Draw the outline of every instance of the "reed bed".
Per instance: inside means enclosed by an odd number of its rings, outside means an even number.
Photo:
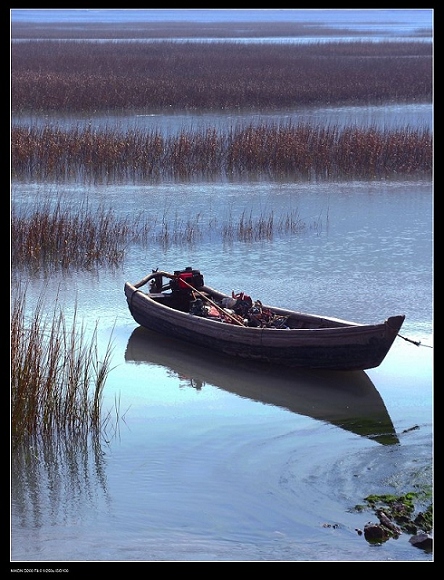
[[[11,214],[11,260],[13,265],[19,267],[25,265],[35,270],[55,268],[65,270],[72,267],[93,268],[102,265],[118,265],[123,259],[123,244],[128,239],[131,226],[128,218],[117,218],[111,209],[100,207],[93,210],[85,202],[78,208],[62,207],[60,200],[53,206],[46,201],[28,207],[20,212],[13,206]]]
[[[128,130],[122,132],[114,129],[72,128],[64,130],[57,125],[34,126],[28,127],[12,126],[11,170],[14,178],[22,179],[62,181],[72,179],[89,182],[111,182],[118,181],[149,182],[164,179],[192,180],[222,178],[319,179],[376,179],[407,175],[431,176],[432,166],[432,134],[428,128],[412,128],[380,129],[373,127],[297,124],[289,122],[284,124],[237,124],[227,129],[214,128],[182,130],[176,134],[164,136],[157,130]]]
[[[52,314],[44,314],[44,302],[41,297],[30,316],[25,313],[25,288],[18,286],[12,301],[11,330],[11,433],[14,441],[18,442],[28,437],[69,433],[74,436],[102,430],[110,417],[102,414],[102,399],[105,382],[110,371],[111,343],[100,360],[97,345],[97,326],[87,343],[84,325],[78,325],[76,312],[70,328],[56,299]]]
[[[236,242],[271,241],[276,237],[296,235],[309,231],[321,231],[324,224],[320,218],[309,224],[302,219],[298,211],[294,209],[277,216],[273,210],[255,215],[253,211],[244,209],[235,217],[231,212],[225,217],[209,215],[200,212],[186,217],[177,212],[171,217],[166,210],[162,215],[149,215],[145,212],[122,218],[111,209],[89,207],[86,202],[80,209],[67,206],[62,210],[60,199],[53,206],[47,201],[38,200],[22,209],[13,204],[11,226],[11,261],[13,269],[49,273],[60,270],[64,271],[116,266],[123,261],[126,250],[132,245],[152,246],[159,245],[164,248],[180,245],[191,246],[207,241]]]
[[[319,233],[322,229],[322,222],[319,218],[309,225],[301,218],[297,210],[293,210],[283,215],[276,217],[273,211],[266,214],[262,211],[259,216],[254,216],[252,210],[249,211],[243,210],[238,218],[234,219],[230,216],[229,220],[222,225],[222,238],[224,242],[228,242],[239,241],[248,242],[268,240],[269,241],[273,240],[276,235],[281,236],[300,234],[308,230],[315,230]]]
[[[200,110],[277,109],[316,105],[375,104],[390,102],[432,102],[432,42],[339,42],[299,44],[273,44],[230,42],[121,42],[24,40],[11,45],[11,108],[13,114],[24,112],[90,113],[122,110],[167,111]]]

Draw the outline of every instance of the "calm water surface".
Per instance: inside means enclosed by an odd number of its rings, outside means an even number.
[[[108,130],[116,132],[125,132],[129,130],[150,131],[159,131],[166,136],[183,131],[197,131],[215,127],[222,131],[241,125],[250,124],[254,126],[266,123],[286,126],[290,122],[294,124],[312,124],[316,126],[323,124],[340,127],[354,125],[361,127],[375,127],[384,130],[408,127],[412,129],[432,129],[433,115],[432,105],[428,103],[404,104],[388,103],[383,106],[304,107],[274,111],[258,111],[253,113],[244,111],[226,111],[206,113],[181,113],[166,115],[162,112],[156,113],[139,110],[111,116],[105,114],[78,116],[55,114],[49,116],[20,114],[14,117],[14,124],[39,127],[53,125],[67,130],[92,126],[102,130]]]
[[[106,385],[104,405],[113,415],[117,403],[120,416],[116,431],[111,424],[104,440],[80,444],[74,441],[50,442],[20,451],[12,458],[11,561],[66,562],[99,561],[431,561],[432,555],[410,545],[405,534],[380,546],[371,546],[356,531],[377,517],[371,512],[358,513],[352,510],[368,493],[402,493],[432,479],[432,435],[432,199],[430,182],[398,182],[300,183],[220,183],[100,186],[13,184],[13,201],[19,205],[39,196],[65,196],[74,207],[87,197],[91,204],[109,203],[119,215],[138,213],[153,220],[159,216],[171,220],[202,215],[200,236],[194,244],[161,245],[153,239],[145,246],[128,247],[124,263],[116,269],[27,278],[30,307],[44,291],[52,300],[56,292],[69,320],[76,304],[88,328],[99,322],[99,347],[104,350],[111,335],[114,343],[112,371]],[[128,312],[123,293],[124,280],[138,281],[154,267],[172,271],[187,266],[200,269],[209,285],[225,291],[244,291],[262,302],[365,322],[377,322],[392,314],[407,314],[401,335],[423,342],[419,348],[399,338],[381,366],[366,373],[291,372],[239,364],[141,332]],[[247,211],[253,216],[267,215],[272,208],[275,217],[296,210],[305,226],[297,235],[276,234],[272,240],[228,243],[221,234],[223,224]]]

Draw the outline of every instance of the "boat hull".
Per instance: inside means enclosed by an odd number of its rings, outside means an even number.
[[[253,328],[224,323],[197,316],[171,308],[153,299],[150,294],[142,291],[138,286],[127,282],[124,289],[130,313],[138,324],[165,336],[185,341],[194,345],[232,356],[295,368],[305,368],[339,370],[364,370],[379,366],[384,359],[393,343],[404,320],[405,316],[394,316],[379,324],[371,325],[363,325],[331,318],[308,315],[273,307],[267,307],[280,314],[296,317],[307,322],[307,328],[289,329]],[[205,291],[211,296],[219,298],[225,296],[206,285],[199,290]]]

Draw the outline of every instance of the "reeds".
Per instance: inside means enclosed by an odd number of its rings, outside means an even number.
[[[316,220],[313,224],[309,225],[299,216],[299,212],[295,210],[290,211],[283,215],[276,217],[272,210],[267,214],[262,212],[257,216],[253,215],[252,209],[250,212],[243,210],[239,217],[235,220],[230,216],[229,220],[222,225],[222,238],[224,242],[228,242],[239,241],[248,242],[268,240],[269,241],[273,240],[275,236],[283,236],[295,234],[300,234],[305,231],[314,229],[319,233],[322,229],[322,223],[320,219]]]
[[[431,102],[433,81],[432,72],[432,44],[423,42],[340,42],[297,44],[249,44],[238,42],[121,42],[25,40],[11,45],[11,108],[13,114],[24,112],[108,112],[122,110],[166,111],[201,110],[277,109],[316,105],[377,104],[392,102]]]
[[[121,217],[114,211],[101,206],[94,209],[86,202],[79,208],[66,206],[62,210],[62,201],[58,200],[52,204],[48,201],[37,200],[21,209],[13,203],[11,226],[11,261],[13,269],[47,273],[64,271],[116,266],[123,261],[126,250],[132,245],[150,246],[159,245],[164,248],[175,246],[192,246],[207,241],[227,243],[235,242],[271,241],[276,237],[297,235],[307,231],[321,231],[324,225],[320,218],[308,225],[295,208],[279,215],[272,210],[256,214],[253,210],[241,209],[236,215],[230,210],[227,216],[198,213],[186,216],[176,211],[172,216],[166,209],[161,215],[149,215],[145,212]]]
[[[63,130],[58,126],[29,127],[13,126],[12,131],[11,167],[13,177],[23,179],[63,181],[68,179],[90,182],[151,182],[163,179],[195,180],[220,178],[317,179],[376,179],[407,175],[430,176],[432,167],[432,134],[428,128],[415,129],[409,126],[393,129],[353,126],[342,128],[337,125],[288,124],[238,124],[226,129],[211,128],[183,130],[176,134],[164,136],[158,131],[79,128]]]
[[[99,356],[97,342],[97,325],[87,342],[84,325],[78,325],[76,312],[69,327],[56,299],[52,314],[44,314],[44,302],[41,298],[30,315],[25,312],[25,289],[19,286],[15,291],[12,302],[11,327],[11,434],[15,443],[30,436],[50,436],[54,434],[68,433],[74,436],[83,435],[93,431],[100,432],[109,418],[102,415],[102,397],[111,362],[111,343],[101,359]]]
[[[25,265],[34,270],[54,268],[64,270],[74,267],[89,269],[104,265],[117,265],[123,260],[123,244],[128,240],[130,227],[128,218],[117,218],[113,211],[101,206],[95,209],[89,208],[87,201],[76,208],[70,208],[59,201],[53,206],[47,201],[35,203],[19,211],[13,205],[11,215],[11,256],[12,264],[17,267]]]

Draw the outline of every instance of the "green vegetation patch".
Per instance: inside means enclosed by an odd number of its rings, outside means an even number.
[[[361,512],[371,508],[377,516],[386,533],[384,540],[390,537],[398,537],[402,532],[414,535],[421,531],[427,533],[433,531],[433,506],[430,501],[425,510],[419,511],[418,506],[423,504],[432,498],[432,491],[430,487],[426,487],[419,491],[411,491],[401,495],[385,494],[372,494],[363,499],[367,505],[356,505],[354,510]],[[390,524],[388,528],[386,524]]]

